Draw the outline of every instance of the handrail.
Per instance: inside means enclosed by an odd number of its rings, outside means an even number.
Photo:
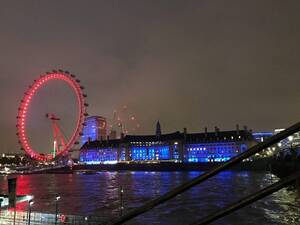
[[[118,218],[114,221],[108,223],[108,225],[120,225],[129,220],[135,217],[148,211],[156,206],[161,204],[183,192],[200,183],[212,177],[220,172],[233,166],[239,163],[243,160],[275,144],[293,134],[300,131],[300,121],[279,133],[252,147],[248,149],[248,150],[233,158],[221,165],[215,168],[180,185],[171,190],[164,194],[147,202],[142,206],[138,208],[134,209],[130,211],[125,215]]]
[[[229,205],[218,211],[199,220],[198,221],[191,224],[189,225],[204,225],[208,224],[225,216],[239,209],[244,207],[273,193],[293,183],[298,179],[300,178],[300,172],[296,172],[291,175],[282,179],[279,181],[263,189],[249,195],[243,198],[236,202]]]

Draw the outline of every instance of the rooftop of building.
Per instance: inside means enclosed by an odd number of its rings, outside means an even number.
[[[270,131],[256,131],[258,132],[253,132],[252,135],[255,136],[255,135],[258,136],[270,136],[274,135],[274,132]]]
[[[254,139],[250,131],[246,130],[241,130],[221,131],[217,130],[214,132],[192,133],[182,132],[177,131],[172,133],[157,135],[128,135],[124,136],[119,139],[102,140],[92,141],[85,143],[81,148],[112,147],[116,147],[121,144],[129,144],[133,145],[137,143],[154,142],[182,141],[184,141],[187,143],[192,143],[218,142],[241,141],[239,140],[248,141],[254,140]]]
[[[89,116],[85,118],[85,121],[94,120],[100,119],[101,120],[106,120],[106,118],[102,116]]]

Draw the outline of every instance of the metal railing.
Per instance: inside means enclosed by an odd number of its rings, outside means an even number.
[[[60,225],[64,224],[65,225],[95,225],[100,223],[103,224],[106,219],[106,218],[90,216],[86,217],[87,216],[71,215],[65,215],[65,220],[63,223],[60,219],[60,215],[56,224],[55,222],[55,214],[45,213],[36,212],[32,212],[31,214],[30,221],[30,225],[56,225],[54,224]],[[16,211],[16,215],[14,218],[14,211],[8,210],[3,208],[0,212],[0,225],[28,225],[29,223],[29,216],[27,211]]]
[[[295,133],[300,131],[300,121],[281,132],[250,148],[248,150],[233,158],[221,165],[191,180],[184,183],[169,191],[163,195],[153,199],[149,201],[142,206],[138,208],[132,210],[112,222],[106,223],[109,225],[120,225],[144,213],[174,197],[193,187],[214,176],[220,172],[233,166],[241,162],[249,157],[254,155],[288,137]]]

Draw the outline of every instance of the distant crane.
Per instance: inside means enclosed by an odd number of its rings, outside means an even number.
[[[128,132],[136,132],[140,127],[140,123],[138,123],[138,121],[135,115],[131,112],[129,113],[127,105],[125,105],[119,110],[114,110],[113,113],[111,125],[109,126],[111,130],[115,130],[115,129],[119,128],[121,133],[128,134],[130,133]]]
[[[55,114],[51,113],[52,114],[48,113],[46,114],[46,118],[50,119],[51,121],[53,132],[53,150],[52,155],[53,153],[53,158],[57,157],[56,156],[60,151],[60,147],[61,145],[64,149],[66,147],[66,143],[65,138],[60,129],[57,121],[61,120]]]

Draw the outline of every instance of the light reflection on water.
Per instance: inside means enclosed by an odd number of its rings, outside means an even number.
[[[161,195],[181,183],[201,174],[201,172],[135,172],[125,171],[123,172],[100,172],[96,174],[47,174],[18,176],[17,194],[31,194],[35,196],[35,203],[32,210],[50,213],[54,213],[55,209],[54,199],[56,194],[60,194],[59,211],[64,214],[89,215],[95,215],[107,218],[119,216],[119,189],[121,185],[124,190],[124,203],[127,210],[141,205],[152,198]],[[164,204],[159,206],[128,223],[132,225],[141,224],[181,225],[191,223],[244,196],[278,180],[277,178],[268,174],[255,172],[236,172],[226,171],[200,185],[195,187]],[[299,224],[300,210],[300,202],[296,198],[296,191],[284,189],[260,201],[244,208],[214,223],[218,225],[278,224],[287,225]],[[7,192],[7,182],[6,177],[0,177],[0,188],[3,192]],[[18,204],[18,210],[27,210],[27,203]]]

